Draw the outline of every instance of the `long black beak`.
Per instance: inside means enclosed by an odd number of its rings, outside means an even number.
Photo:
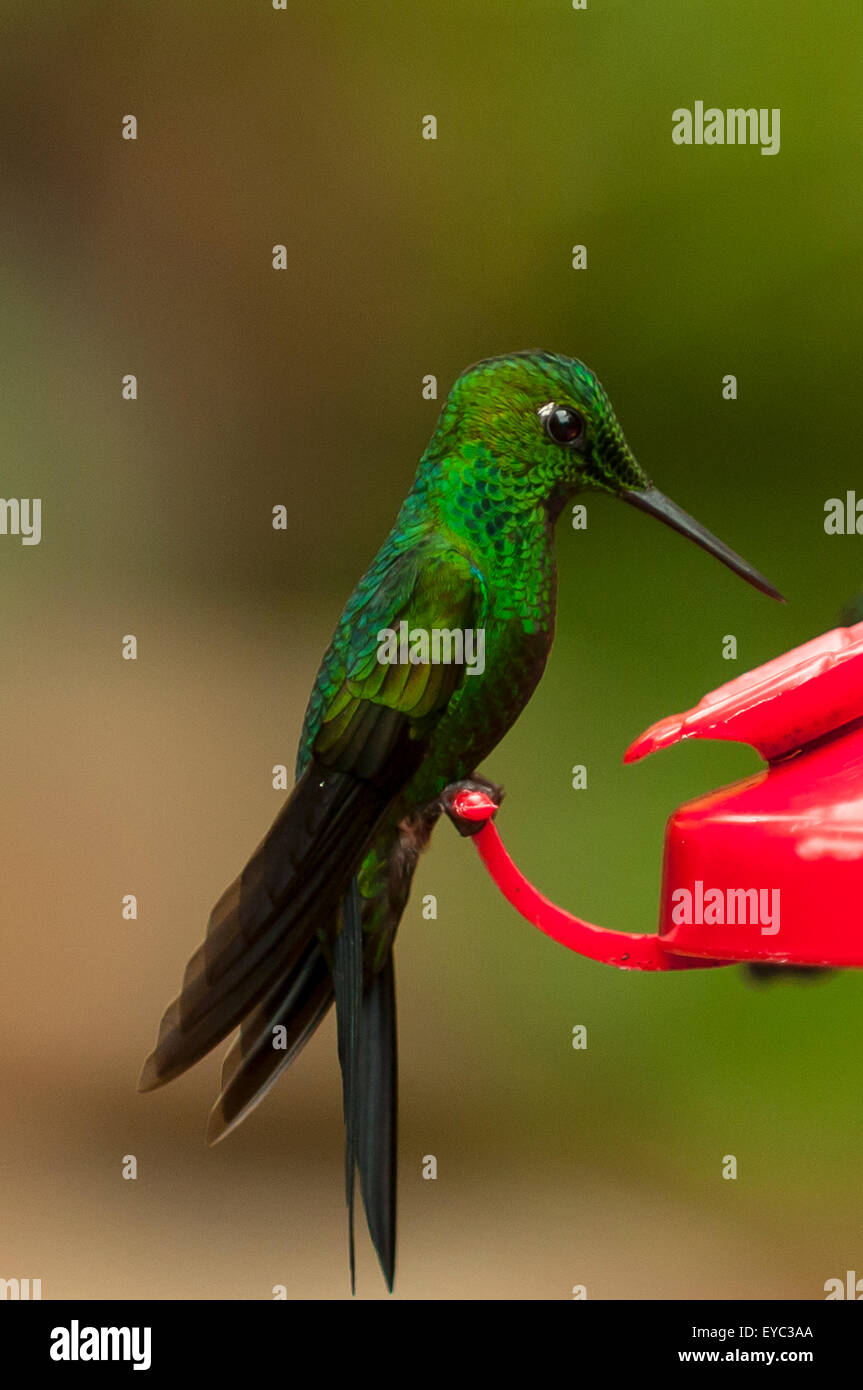
[[[635,507],[658,519],[693,541],[706,551],[716,557],[730,569],[764,594],[781,602],[785,601],[780,592],[751,565],[711,533],[685,511],[654,487],[649,487],[642,491],[626,489],[621,491],[620,496]]]

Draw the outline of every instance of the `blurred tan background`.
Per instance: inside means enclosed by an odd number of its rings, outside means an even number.
[[[265,1298],[281,1283],[292,1298],[347,1296],[340,1094],[332,1020],[248,1123],[212,1152],[202,1143],[219,1057],[154,1096],[136,1096],[136,1075],[213,903],[278,811],[271,766],[292,763],[307,695],[342,604],[394,518],[440,407],[420,397],[421,376],[435,372],[443,395],[462,366],[484,355],[531,346],[582,356],[604,379],[634,450],[662,488],[762,569],[789,597],[781,611],[676,537],[608,499],[590,501],[588,532],[559,529],[559,639],[539,694],[485,770],[509,790],[501,828],[520,863],[546,894],[590,918],[635,931],[654,926],[664,819],[679,802],[756,769],[756,754],[730,745],[687,746],[625,771],[622,750],[650,721],[829,626],[863,579],[861,539],[824,536],[824,500],[859,485],[860,195],[857,118],[863,16],[856,0],[817,11],[803,0],[620,0],[574,13],[563,0],[439,0],[427,5],[315,3],[79,3],[7,4],[0,26],[0,169],[4,194],[2,494],[44,498],[41,546],[0,536],[3,693],[0,1276],[43,1278],[43,1296]],[[566,1298],[578,1283],[594,1298],[821,1298],[825,1280],[863,1266],[861,977],[755,991],[734,971],[642,979],[578,960],[530,929],[496,896],[470,849],[444,824],[422,866],[398,942],[402,1112],[399,1298]],[[782,108],[781,153],[672,146],[671,110],[695,102]],[[362,1235],[359,1296],[383,1297],[383,1285]],[[572,243],[588,244],[589,270],[570,270]],[[588,764],[588,791],[570,790],[572,764]],[[274,243],[289,246],[288,272],[269,268]],[[438,921],[422,921],[421,895],[438,894]],[[138,662],[120,660],[124,633],[139,637]],[[738,374],[739,400],[721,401],[724,373]],[[124,373],[138,375],[139,400],[120,400]],[[721,661],[724,634],[738,636],[739,662]],[[138,894],[139,920],[122,921],[123,894]],[[138,116],[138,142],[119,138],[124,114]],[[274,504],[289,507],[289,531],[271,530]],[[424,114],[438,116],[438,141],[419,138]],[[138,1181],[121,1181],[123,1155],[137,1155]],[[737,1182],[720,1178],[725,1153],[738,1156]],[[419,1176],[426,1153],[438,1156],[437,1182]],[[569,1044],[576,1023],[589,1027],[586,1053]]]

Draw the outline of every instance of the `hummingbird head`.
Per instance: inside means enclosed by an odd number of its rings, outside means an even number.
[[[456,381],[443,409],[434,442],[436,453],[493,469],[499,489],[529,506],[543,505],[554,519],[571,496],[585,490],[601,490],[615,495],[688,537],[765,594],[781,600],[782,596],[760,573],[652,485],[627,443],[607,394],[593,372],[580,361],[536,350],[483,360],[466,369]]]

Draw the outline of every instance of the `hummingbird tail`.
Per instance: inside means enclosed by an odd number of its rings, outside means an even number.
[[[343,924],[335,945],[333,978],[338,1024],[338,1043],[343,1085],[343,1103],[346,1131],[345,1170],[348,1214],[351,1287],[355,1292],[355,1251],[354,1228],[356,1170],[359,1166],[362,1195],[369,1231],[390,1293],[393,1287],[395,1268],[396,1205],[397,1052],[393,952],[388,949],[384,966],[363,983],[363,942],[362,911],[358,883],[354,877],[342,905]]]
[[[397,1038],[393,952],[389,950],[384,967],[368,981],[363,996],[360,1031],[358,1159],[362,1193],[369,1230],[388,1288],[392,1293],[395,1270],[397,1151]]]
[[[362,989],[362,923],[360,894],[354,877],[342,903],[342,929],[335,938],[332,975],[322,945],[314,938],[298,962],[247,1017],[223,1064],[220,1095],[211,1112],[207,1132],[207,1143],[217,1144],[251,1112],[304,1047],[336,998],[339,1054],[342,1071],[346,1141],[345,1167],[352,1291],[355,1283],[354,1234],[355,1174],[359,1167],[361,1190],[370,1234],[390,1292],[395,1272],[397,1063],[393,956],[391,949],[380,972],[370,977]]]
[[[211,913],[206,938],[187,964],[181,992],[163,1016],[155,1049],[143,1067],[138,1089],[148,1091],[178,1076],[215,1046],[264,1000],[271,1000],[274,1013],[280,987],[301,979],[304,962],[315,975],[314,997],[325,1012],[319,965],[305,962],[305,953],[318,932],[330,934],[348,883],[393,794],[387,785],[326,768],[313,758],[267,835],[239,877],[223,895]],[[257,1036],[262,1017],[256,1016],[249,1040]]]
[[[358,1142],[360,1055],[360,1020],[363,990],[363,941],[361,908],[358,884],[354,876],[342,905],[342,926],[334,944],[332,977],[337,1013],[338,1050],[343,1082],[343,1105],[346,1134],[345,1165],[346,1196],[349,1224],[349,1259],[352,1294],[355,1290],[354,1201]]]

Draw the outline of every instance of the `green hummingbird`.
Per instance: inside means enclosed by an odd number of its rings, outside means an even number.
[[[452,388],[396,522],[344,609],[312,689],[299,745],[295,787],[261,845],[211,912],[206,938],[188,962],[180,994],[164,1013],[155,1049],[144,1066],[138,1088],[148,1091],[178,1076],[239,1026],[240,1031],[223,1064],[221,1093],[211,1113],[207,1140],[218,1141],[250,1113],[335,1003],[346,1130],[346,1186],[352,1288],[354,1280],[353,1205],[357,1168],[371,1238],[389,1289],[393,1287],[396,1237],[396,1029],[393,946],[420,852],[425,848],[452,784],[468,782],[526,705],[543,672],[553,641],[556,605],[554,524],[570,498],[589,489],[613,494],[694,540],[763,593],[782,598],[765,578],[654,487],[627,445],[608,397],[596,376],[580,360],[529,350],[480,361],[463,371]],[[450,660],[413,642],[415,633],[484,634],[484,669]],[[394,632],[411,634],[409,659],[383,659],[384,638]]]

